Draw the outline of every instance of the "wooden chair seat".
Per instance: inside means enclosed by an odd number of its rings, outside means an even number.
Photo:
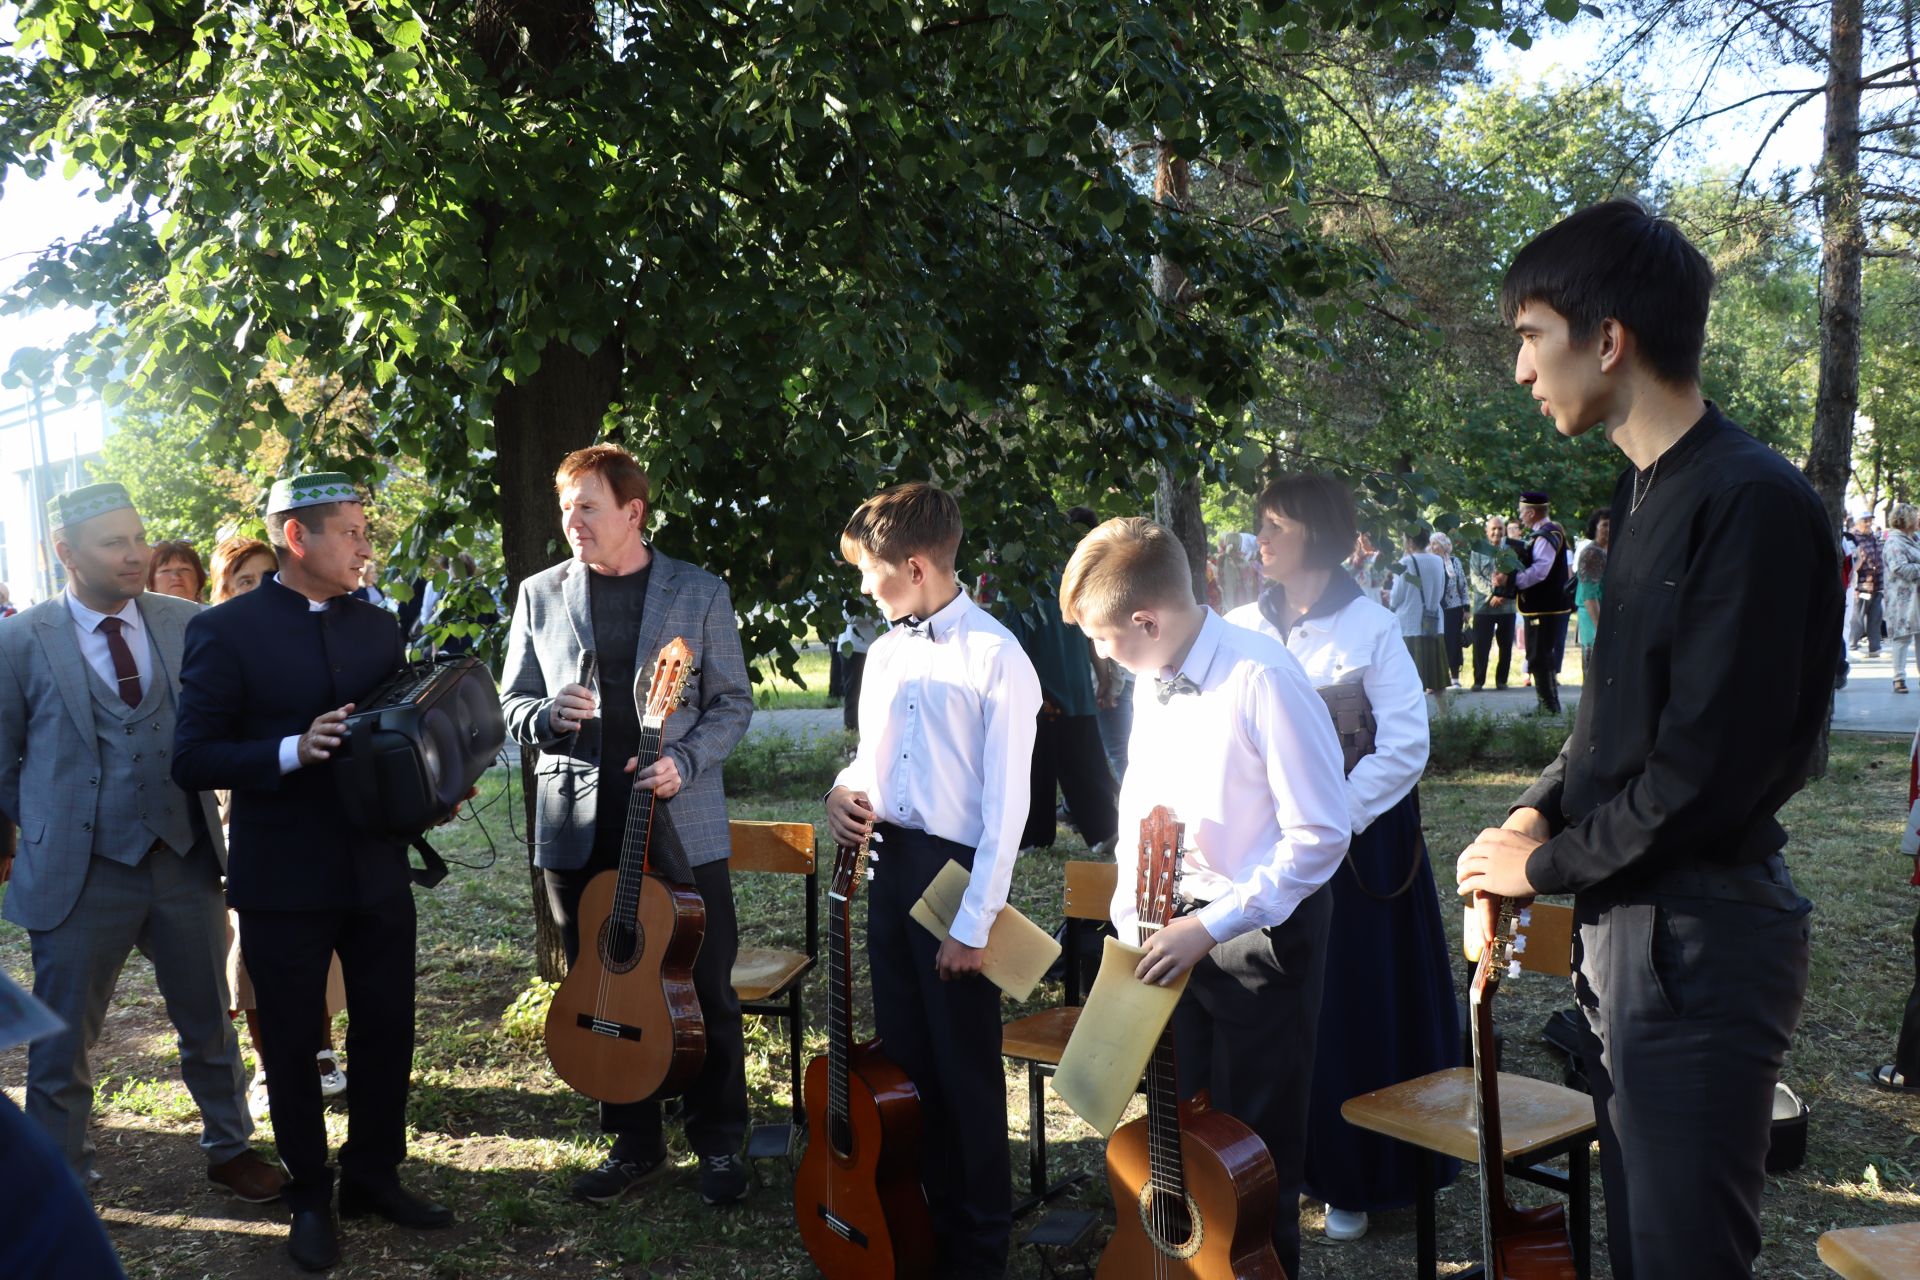
[[[1851,1228],[1827,1232],[1818,1239],[1817,1256],[1830,1269],[1847,1280],[1920,1280],[1920,1222]]]
[[[1060,1006],[1046,1009],[1004,1024],[1002,1050],[1005,1057],[1057,1066],[1076,1025],[1081,1006]]]
[[[784,993],[812,968],[814,960],[804,952],[776,949],[743,947],[738,950],[731,974],[731,981],[739,998],[744,1002],[756,1002],[776,998]]]
[[[1474,1122],[1473,1069],[1460,1066],[1349,1099],[1342,1106],[1342,1117],[1356,1126],[1471,1163],[1479,1159],[1477,1131]],[[1501,1072],[1499,1082],[1504,1159],[1510,1161],[1562,1142],[1597,1126],[1591,1097],[1556,1084]]]

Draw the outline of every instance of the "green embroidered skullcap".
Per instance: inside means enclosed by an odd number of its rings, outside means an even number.
[[[267,515],[313,506],[341,502],[363,503],[364,499],[350,476],[337,472],[319,472],[305,474],[276,481],[270,491],[266,511]]]
[[[91,518],[118,509],[134,509],[130,496],[124,486],[116,482],[104,482],[83,486],[49,499],[47,511],[51,528],[57,530],[76,525]]]

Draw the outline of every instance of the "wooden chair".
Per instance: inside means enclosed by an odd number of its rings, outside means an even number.
[[[1435,1280],[1438,1265],[1435,1214],[1439,1156],[1450,1156],[1472,1165],[1479,1157],[1474,1115],[1474,1084],[1471,1066],[1448,1069],[1349,1099],[1342,1106],[1342,1116],[1353,1125],[1411,1145],[1417,1150],[1416,1235],[1417,1275],[1423,1280]],[[1504,1160],[1508,1176],[1567,1194],[1569,1225],[1578,1276],[1590,1276],[1591,1222],[1589,1150],[1597,1124],[1591,1097],[1556,1084],[1499,1072]],[[1529,971],[1565,977],[1571,973],[1571,909],[1537,902],[1517,935],[1527,941],[1516,947],[1516,959]],[[1564,1174],[1545,1163],[1564,1154],[1568,1169]],[[1483,1275],[1478,1267],[1456,1274],[1456,1280]],[[1478,942],[1470,928],[1465,936]]]
[[[1830,1231],[1820,1237],[1817,1244],[1818,1257],[1828,1268],[1847,1280],[1920,1280],[1920,1223],[1903,1223],[1894,1225],[1861,1227]]]
[[[804,950],[740,946],[730,977],[744,1013],[786,1019],[789,1039],[791,1124],[757,1126],[749,1140],[748,1156],[759,1159],[786,1154],[806,1120],[801,1088],[805,1068],[803,983],[818,957],[818,917],[815,833],[809,822],[730,821],[730,873],[792,874],[805,877]]]
[[[1021,1214],[1056,1195],[1084,1175],[1077,1175],[1049,1187],[1046,1178],[1045,1080],[1054,1073],[1079,1016],[1088,976],[1082,973],[1080,959],[1081,930],[1106,923],[1119,871],[1113,862],[1069,861],[1065,866],[1063,909],[1066,924],[1063,957],[1066,975],[1063,1004],[1010,1021],[1003,1026],[1003,1056],[1026,1064],[1028,1083],[1029,1125],[1029,1196],[1015,1211]]]

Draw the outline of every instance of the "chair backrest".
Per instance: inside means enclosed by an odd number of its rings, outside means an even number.
[[[1065,864],[1065,884],[1062,909],[1068,919],[1106,921],[1109,917],[1111,901],[1117,885],[1118,868],[1115,862],[1070,861]]]
[[[729,863],[733,872],[757,872],[811,875],[816,871],[815,832],[811,823],[799,822],[733,820],[729,822],[731,853]]]
[[[1569,976],[1572,971],[1573,910],[1569,907],[1536,901],[1527,908],[1523,920],[1516,929],[1516,944],[1514,957],[1525,971],[1561,977]],[[1469,962],[1478,963],[1480,952],[1479,938],[1473,906],[1465,908],[1465,927],[1463,931],[1463,950]]]

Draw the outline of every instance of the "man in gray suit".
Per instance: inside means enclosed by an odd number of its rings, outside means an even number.
[[[580,896],[593,876],[617,868],[631,794],[649,789],[663,801],[706,909],[705,936],[692,973],[707,1032],[704,1066],[684,1092],[685,1135],[700,1163],[699,1193],[710,1204],[732,1203],[747,1195],[747,1174],[740,1152],[748,1120],[741,1013],[730,981],[738,934],[727,863],[730,847],[721,765],[747,729],[752,710],[751,691],[728,590],[717,577],[656,552],[645,540],[649,493],[646,473],[626,450],[602,443],[568,455],[555,475],[563,527],[574,557],[524,581],[513,614],[502,692],[509,734],[523,746],[540,748],[534,849],[571,965],[578,953]],[[573,1195],[591,1203],[612,1202],[667,1164],[658,1101],[601,1106],[602,1129],[615,1138],[604,1163],[575,1179]],[[647,672],[658,650],[678,636],[691,646],[699,676],[688,685],[683,709],[666,719],[659,758],[634,777],[641,728],[633,683]],[[577,681],[584,651],[596,653],[603,700]]]
[[[252,1130],[225,975],[224,846],[211,796],[181,791],[169,777],[184,627],[202,606],[144,590],[149,552],[141,520],[120,484],[95,484],[58,496],[48,505],[57,554],[69,575],[67,591],[0,625],[0,812],[21,828],[3,916],[30,931],[35,995],[65,1021],[65,1028],[30,1045],[26,1110],[61,1150],[84,1185],[97,1179],[87,1127],[94,1092],[88,1059],[125,960],[135,946],[150,959],[179,1040],[182,1076],[201,1112],[210,1179],[255,1203],[277,1198],[286,1179],[248,1146]]]

